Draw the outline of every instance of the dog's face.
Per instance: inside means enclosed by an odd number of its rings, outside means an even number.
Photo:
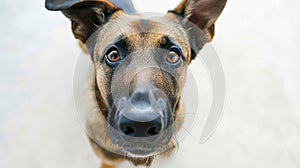
[[[213,38],[215,21],[225,6],[226,0],[184,0],[175,9],[160,17],[148,17],[128,15],[111,3],[106,1],[88,1],[78,2],[67,5],[62,5],[55,10],[61,10],[72,22],[73,33],[90,53],[95,67],[95,92],[99,107],[107,109],[101,111],[107,122],[106,131],[113,145],[131,155],[144,157],[160,152],[173,145],[175,141],[172,137],[179,127],[182,120],[180,113],[180,103],[181,91],[184,85],[187,67],[191,61],[202,47]]]
[[[148,19],[135,16],[120,16],[115,20],[106,24],[96,36],[97,42],[93,51],[93,58],[95,66],[97,87],[105,103],[109,110],[104,114],[111,129],[108,129],[108,133],[113,143],[136,155],[147,155],[160,149],[168,145],[175,130],[175,121],[180,119],[176,115],[180,110],[180,97],[182,88],[184,84],[186,68],[191,59],[190,48],[188,39],[182,27],[177,24],[173,14],[169,14],[163,17]]]

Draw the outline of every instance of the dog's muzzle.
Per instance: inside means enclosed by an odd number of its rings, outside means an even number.
[[[134,91],[129,98],[123,97],[118,101],[117,112],[115,118],[116,129],[117,128],[121,134],[132,137],[148,137],[158,135],[166,128],[167,117],[166,112],[167,114],[167,108],[166,99],[162,96],[157,97],[152,89],[148,89],[139,88]]]

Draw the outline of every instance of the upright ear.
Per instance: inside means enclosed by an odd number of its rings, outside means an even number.
[[[184,0],[172,11],[170,11],[182,17],[185,21],[189,21],[189,23],[188,23],[183,22],[184,26],[184,27],[188,32],[190,36],[192,39],[192,43],[193,47],[198,48],[199,50],[203,47],[205,43],[209,42],[213,39],[214,35],[215,27],[215,23],[218,17],[219,17],[223,10],[227,1],[228,0]],[[201,34],[199,31],[195,30],[195,27],[190,24],[191,23],[195,25],[199,28],[201,29]],[[199,39],[194,39],[197,38]]]
[[[60,10],[67,17],[71,20],[73,34],[74,34],[75,38],[81,41],[81,43],[85,43],[88,38],[102,25],[106,23],[109,19],[111,15],[120,9],[108,1],[106,0],[46,0],[46,9],[56,11]]]

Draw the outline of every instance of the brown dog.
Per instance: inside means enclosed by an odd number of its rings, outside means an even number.
[[[149,166],[156,155],[168,152],[177,145],[174,135],[179,129],[182,122],[181,107],[181,91],[184,84],[187,67],[204,45],[213,39],[214,34],[215,22],[226,4],[226,0],[184,0],[173,10],[168,11],[164,16],[151,18],[138,15],[128,15],[135,12],[131,2],[126,0],[115,1],[95,0],[46,0],[46,7],[50,10],[61,10],[72,22],[72,30],[76,39],[80,42],[82,47],[90,54],[95,68],[93,88],[93,93],[98,110],[88,113],[87,128],[91,144],[95,152],[103,161],[102,168],[113,167],[122,160],[126,159],[137,165],[144,165]]]

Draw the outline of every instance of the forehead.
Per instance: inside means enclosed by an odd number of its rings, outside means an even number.
[[[166,36],[179,46],[185,48],[189,47],[187,35],[177,19],[171,14],[167,14],[164,16],[155,17],[157,16],[131,16],[122,14],[124,15],[118,16],[114,16],[117,18],[114,18],[103,27],[101,29],[98,35],[97,39],[97,44],[102,47],[110,44],[115,43],[120,40],[126,38],[126,41],[134,47],[139,48],[155,47],[159,45]]]

